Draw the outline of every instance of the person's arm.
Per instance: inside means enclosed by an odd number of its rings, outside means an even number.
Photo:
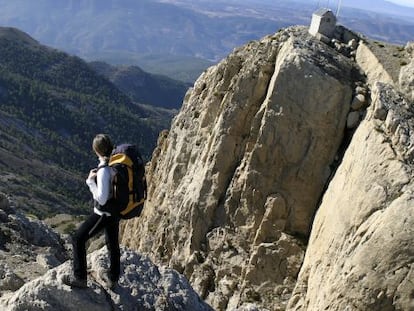
[[[92,170],[90,173],[88,178],[86,182],[93,196],[94,200],[96,200],[101,206],[105,204],[109,198],[110,192],[110,188],[111,176],[110,172],[109,167],[104,167],[96,171]]]

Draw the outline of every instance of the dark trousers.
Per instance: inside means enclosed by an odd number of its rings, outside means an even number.
[[[109,251],[110,261],[110,267],[109,276],[112,281],[117,281],[120,274],[120,259],[119,236],[119,218],[112,216],[100,216],[94,213],[84,221],[72,237],[73,247],[73,254],[74,258],[73,265],[74,276],[81,279],[87,279],[86,242],[92,237],[103,230],[105,231],[106,243]]]

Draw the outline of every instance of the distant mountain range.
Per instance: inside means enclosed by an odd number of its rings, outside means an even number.
[[[246,0],[242,2],[234,0],[199,1],[185,0],[165,0],[161,2],[153,0],[125,0],[121,2],[116,0],[78,0],[66,1],[44,0],[35,1],[17,0],[12,1],[0,0],[0,21],[2,25],[15,26],[27,32],[41,42],[79,56],[90,61],[100,60],[115,64],[138,65],[146,71],[167,74],[171,77],[185,81],[194,81],[205,68],[221,59],[236,47],[275,32],[282,28],[293,24],[308,25],[313,11],[319,6],[326,5],[329,1]],[[388,15],[346,8],[352,6],[357,0],[342,1],[343,5],[340,15],[340,22],[354,30],[376,39],[402,44],[414,38],[414,22],[407,19],[397,19]],[[383,1],[358,1],[360,7],[395,14],[404,12],[400,7]],[[335,10],[336,2],[331,1],[331,5]]]
[[[184,7],[190,8],[201,12],[210,13],[215,12],[224,16],[229,14],[233,15],[238,14],[246,16],[257,17],[261,15],[265,18],[276,19],[280,17],[272,15],[272,10],[278,8],[292,9],[294,8],[299,9],[298,5],[307,5],[301,10],[310,8],[315,9],[319,7],[329,7],[336,13],[338,8],[355,8],[361,10],[403,17],[402,16],[414,18],[414,8],[400,5],[386,0],[338,0],[334,1],[322,0],[280,0],[276,1],[272,0],[246,0],[242,3],[238,0],[217,0],[213,1],[207,0],[200,0],[196,1],[190,0],[161,0],[160,2],[173,4]]]
[[[91,62],[89,65],[99,73],[111,81],[125,94],[135,101],[145,104],[155,105],[164,108],[178,110],[181,106],[185,94],[187,90],[191,85],[190,84],[171,79],[165,76],[150,74],[144,71],[140,68],[136,66],[112,66],[103,62]]]
[[[412,7],[401,6],[391,2],[383,0],[342,0],[342,6],[346,8],[356,8],[362,10],[385,14],[388,15],[392,15],[400,17],[408,17],[412,19],[414,18],[414,8]],[[337,4],[336,1],[333,3]]]
[[[89,64],[79,58],[42,45],[26,34],[14,28],[0,28],[0,190],[12,195],[19,201],[25,210],[40,216],[64,211],[74,213],[83,207],[89,196],[83,180],[88,170],[96,165],[96,157],[91,150],[91,141],[98,132],[110,133],[115,143],[128,142],[138,144],[145,158],[149,158],[155,146],[159,131],[168,127],[173,114],[168,110],[140,104],[132,100],[107,79],[93,70]]]

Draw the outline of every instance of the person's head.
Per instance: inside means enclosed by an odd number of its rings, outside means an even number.
[[[113,145],[111,141],[109,136],[105,134],[99,134],[95,136],[95,137],[92,145],[93,149],[98,156],[109,158],[113,149]]]

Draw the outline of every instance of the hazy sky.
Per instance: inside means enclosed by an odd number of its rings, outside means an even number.
[[[402,5],[413,7],[414,7],[414,0],[385,0],[387,1]]]

